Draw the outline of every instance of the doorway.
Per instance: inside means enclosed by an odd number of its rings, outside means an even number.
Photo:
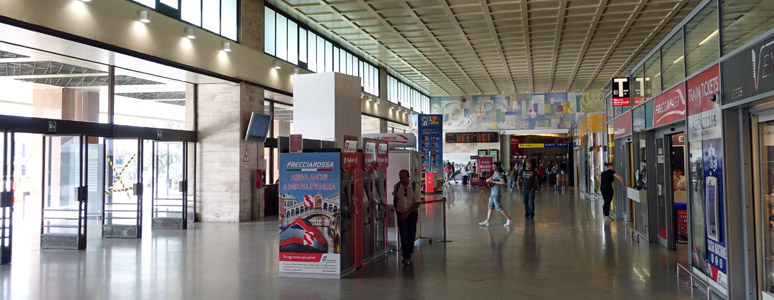
[[[687,160],[686,155],[685,133],[675,130],[682,127],[682,123],[655,133],[656,171],[655,177],[656,185],[656,210],[658,230],[658,240],[660,245],[668,249],[680,252],[678,256],[683,264],[688,265],[690,256],[688,246],[688,200],[687,181],[685,173]]]

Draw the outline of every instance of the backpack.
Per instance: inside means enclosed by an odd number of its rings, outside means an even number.
[[[393,195],[393,206],[396,207],[397,207],[397,202],[396,204],[397,197],[396,195],[401,183],[399,180],[395,185],[394,188]],[[412,185],[412,190],[415,194],[416,192],[416,181],[411,181]]]

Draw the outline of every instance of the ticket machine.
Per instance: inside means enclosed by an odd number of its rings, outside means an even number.
[[[373,259],[374,249],[374,213],[373,215],[374,209],[373,177],[371,171],[364,169],[362,175],[362,213],[363,211],[362,220],[363,220],[362,227],[362,251],[363,263],[367,263]]]
[[[374,216],[375,221],[374,225],[375,247],[374,252],[376,256],[387,252],[387,226],[386,222],[387,214],[387,201],[386,172],[389,164],[388,147],[388,142],[380,140],[378,143],[377,156],[377,164],[373,171],[373,179],[374,185],[373,200],[375,209]]]

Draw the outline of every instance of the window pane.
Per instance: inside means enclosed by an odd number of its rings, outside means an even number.
[[[192,24],[197,26],[201,26],[201,0],[182,0],[181,6],[181,19]]]
[[[717,8],[714,2],[711,2],[694,16],[685,26],[686,34],[686,55],[687,73],[691,74],[712,63],[719,57],[718,52],[718,37]]]
[[[318,72],[325,72],[324,64],[325,60],[325,46],[323,38],[319,36],[317,36],[317,42],[316,40],[317,48],[317,68]]]
[[[174,9],[178,9],[178,1],[176,0],[161,0],[160,2],[165,5],[170,7]]]
[[[646,99],[650,99],[655,95],[661,94],[661,81],[660,58],[660,52],[657,52],[645,62],[645,89]]]
[[[307,31],[304,29],[300,29],[299,32],[299,39],[298,37],[299,45],[299,61],[304,62],[308,62],[307,59]]]
[[[335,72],[339,72],[339,64],[340,58],[339,56],[340,50],[338,47],[334,47],[333,52],[333,71]]]
[[[237,0],[221,0],[222,8],[221,30],[220,34],[225,37],[233,40],[237,40]]]
[[[203,0],[203,28],[216,33],[220,33],[220,0]]]
[[[631,88],[632,92],[631,94],[633,98],[632,102],[634,106],[641,104],[645,101],[645,83],[644,72],[643,67],[639,67],[633,74],[633,80]]]
[[[288,60],[287,27],[287,18],[277,13],[277,20],[276,24],[277,28],[277,54],[276,56],[284,60]]]
[[[346,55],[345,62],[346,60],[346,73],[350,75],[352,74],[351,56],[348,52]]]
[[[275,37],[276,30],[275,25],[275,19],[276,13],[272,10],[268,8],[265,8],[265,32],[264,39],[265,47],[264,52],[270,55],[276,56],[275,47],[276,44]]]
[[[662,82],[664,88],[673,86],[685,78],[684,70],[683,41],[682,31],[680,30],[663,45],[662,50]]]
[[[297,24],[289,19],[288,22],[288,62],[297,65],[298,63],[298,31]]]
[[[317,36],[309,31],[308,36],[308,69],[313,72],[317,71],[316,65],[317,59],[316,44]]]
[[[146,6],[150,7],[154,9],[156,8],[155,3],[156,5],[156,0],[133,0],[136,2]]]
[[[325,41],[325,71],[328,72],[333,72],[333,47],[331,43],[327,41]]]
[[[193,130],[193,105],[194,85],[189,83],[177,81],[122,69],[116,67],[115,106],[115,114],[114,119],[116,124],[147,127],[186,130]]]
[[[723,0],[722,2],[723,46],[723,53],[728,53],[759,36],[774,27],[774,5],[771,5],[771,0],[728,1]]]

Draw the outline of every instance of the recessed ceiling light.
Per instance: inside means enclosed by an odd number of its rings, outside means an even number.
[[[231,49],[230,42],[223,42],[223,51],[225,52],[229,52],[233,51]]]
[[[90,2],[91,2],[91,0],[79,0],[82,2],[87,2],[85,3]]]
[[[274,68],[279,70],[280,68],[281,70],[281,65],[279,61],[278,60],[274,60],[274,63],[273,64]]]
[[[194,33],[194,29],[191,27],[186,27],[185,32],[186,37],[189,39],[195,39],[196,37]]]

